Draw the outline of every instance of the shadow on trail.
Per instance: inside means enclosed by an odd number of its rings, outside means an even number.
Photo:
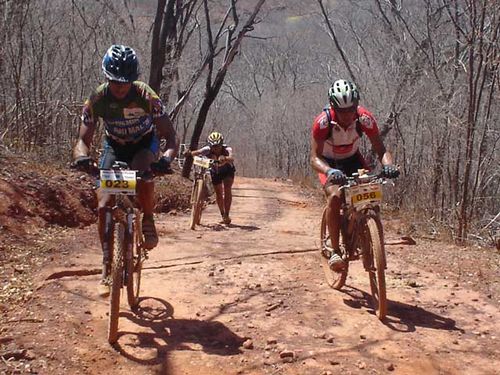
[[[414,332],[417,327],[422,327],[441,330],[454,331],[459,331],[463,332],[463,330],[457,327],[455,320],[438,315],[417,306],[406,304],[401,302],[388,300],[386,319],[382,323],[394,331],[403,332]],[[359,289],[349,286],[347,290],[340,291],[350,297],[350,299],[344,299],[344,303],[350,307],[359,309],[364,308],[368,310],[373,314],[376,314],[370,303],[371,299],[371,295]]]
[[[200,351],[210,354],[224,356],[233,355],[241,353],[240,347],[246,339],[237,335],[221,322],[192,319],[177,319],[173,318],[174,310],[172,305],[163,299],[151,297],[142,297],[138,306],[133,312],[120,312],[120,318],[125,318],[137,326],[147,328],[147,331],[138,332],[124,331],[119,332],[119,340],[113,347],[124,357],[137,363],[149,366],[162,365],[161,373],[169,373],[169,353],[175,350]]]
[[[261,228],[257,226],[251,225],[241,225],[232,223],[230,224],[225,225],[219,224],[200,224],[201,227],[207,228],[216,231],[224,231],[228,230],[232,228],[240,229],[246,231],[253,231],[260,230]]]

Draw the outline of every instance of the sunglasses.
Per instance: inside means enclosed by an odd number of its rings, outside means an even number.
[[[357,108],[353,106],[354,107],[346,108],[335,108],[335,112],[340,113],[355,113],[357,110]]]

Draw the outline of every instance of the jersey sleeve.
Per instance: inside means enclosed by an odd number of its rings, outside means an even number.
[[[359,123],[361,127],[362,132],[366,134],[369,137],[380,134],[379,133],[379,131],[377,123],[373,115],[363,107],[358,107],[359,119]]]
[[[160,118],[167,115],[166,109],[162,101],[155,91],[151,87],[145,83],[140,81],[137,81],[133,83],[136,84],[142,96],[147,99],[150,104],[151,114],[154,119]]]
[[[324,141],[328,137],[329,131],[329,126],[327,117],[325,112],[323,111],[322,113],[317,116],[316,117],[313,123],[312,128],[312,135],[314,139],[320,141]]]
[[[103,111],[104,99],[106,92],[107,88],[107,84],[105,83],[99,86],[95,89],[84,103],[82,110],[82,122],[87,126],[91,127],[96,125],[99,117],[103,116]]]
[[[200,155],[205,156],[209,156],[210,154],[210,146],[206,146],[202,147],[199,151],[200,153]]]

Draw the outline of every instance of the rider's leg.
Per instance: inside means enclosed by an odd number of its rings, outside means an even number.
[[[110,198],[108,194],[102,193],[100,189],[97,190],[98,208],[98,232],[103,256],[102,265],[101,281],[98,286],[98,294],[102,297],[107,297],[109,294],[109,282],[108,277],[110,272],[112,251],[113,252],[112,243],[109,239],[109,235],[106,239],[106,227],[107,213],[111,211],[108,205]]]
[[[340,248],[339,244],[340,230],[340,217],[341,199],[341,195],[338,184],[324,187],[327,195],[327,208],[326,219],[331,241],[331,245],[334,252],[330,260],[330,267],[335,270],[341,270],[344,266],[344,262],[340,256]]]
[[[220,183],[213,183],[213,185],[216,197],[216,201],[222,218],[224,218],[225,213],[224,208],[224,190],[222,182],[218,182]]]
[[[158,242],[158,237],[155,226],[153,214],[155,205],[154,182],[151,180],[139,180],[137,188],[137,198],[143,213],[142,226],[144,238],[144,246],[148,249],[155,248]],[[131,168],[142,172],[150,170],[151,163],[155,161],[156,157],[152,151],[148,149],[142,149],[135,154],[131,164]]]
[[[230,224],[231,220],[229,215],[232,202],[232,186],[234,181],[234,177],[228,177],[223,180],[224,194],[224,213],[223,220],[225,224]]]

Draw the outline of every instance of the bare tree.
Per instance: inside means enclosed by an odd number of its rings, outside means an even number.
[[[258,0],[254,7],[252,12],[244,24],[240,27],[238,14],[235,0],[230,0],[230,5],[215,35],[212,34],[208,1],[204,0],[204,4],[207,36],[207,50],[203,65],[206,65],[208,70],[205,82],[205,89],[202,102],[199,108],[197,117],[190,143],[191,150],[198,147],[199,140],[209,111],[211,106],[218,94],[223,83],[229,67],[234,59],[246,34],[253,30],[256,18],[265,0]],[[220,66],[215,73],[215,77],[213,79],[214,71],[215,58],[219,52],[217,48],[220,48],[223,56]],[[182,173],[184,177],[188,177],[192,166],[192,159],[188,159],[184,165]],[[223,47],[218,46],[225,34],[225,43]],[[230,16],[232,20],[232,24],[228,26],[225,25]]]

